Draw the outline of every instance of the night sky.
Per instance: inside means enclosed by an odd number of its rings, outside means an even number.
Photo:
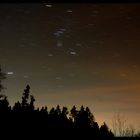
[[[124,113],[129,122],[133,123],[137,126],[140,126],[140,59],[140,4],[58,4],[51,4],[36,3],[32,4],[0,4],[0,62],[3,71],[7,72],[7,79],[3,81],[3,85],[7,88],[4,92],[7,96],[11,105],[15,102],[21,99],[22,93],[28,83],[31,87],[31,92],[36,98],[35,106],[46,106],[50,107],[58,105],[62,106],[66,106],[70,108],[74,105],[80,107],[81,105],[88,106],[95,115],[95,119],[101,123],[105,121],[110,125],[113,113],[117,111]]]

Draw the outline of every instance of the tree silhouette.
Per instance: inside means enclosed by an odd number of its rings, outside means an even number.
[[[22,108],[25,108],[26,109],[29,105],[28,101],[29,99],[30,87],[31,86],[27,85],[25,90],[24,91],[22,98],[22,104],[21,102]]]
[[[100,131],[100,136],[103,138],[110,137],[114,137],[113,132],[112,134],[111,129],[110,131],[106,123],[104,122],[102,126],[101,124]]]
[[[22,111],[21,110],[21,104],[18,100],[18,103],[17,101],[13,107],[13,111],[18,112]]]
[[[62,139],[66,139],[65,135],[70,137],[68,138],[73,139],[101,139],[112,138],[115,136],[114,135],[105,122],[100,128],[98,124],[95,120],[94,116],[91,112],[89,108],[90,107],[85,107],[82,105],[78,110],[75,105],[69,111],[67,107],[65,107],[65,106],[61,108],[59,104],[54,108],[53,106],[49,111],[47,107],[47,106],[35,109],[34,105],[35,99],[33,95],[30,95],[30,87],[31,86],[27,85],[23,93],[21,98],[21,102],[17,101],[11,109],[11,107],[7,99],[7,96],[3,95],[0,95],[0,128],[6,132],[8,135],[8,131],[14,130],[14,133],[21,133],[22,136],[29,135],[33,136],[31,137],[36,139],[35,135],[39,134],[39,136],[47,139],[49,136],[52,140],[53,138]],[[140,137],[140,133],[134,133],[133,128],[127,131],[129,136],[134,137]],[[2,134],[3,134],[1,130],[0,132]]]
[[[71,111],[71,115],[73,118],[75,124],[77,128],[91,128],[93,125],[94,121],[94,117],[90,111],[91,110],[87,107],[86,106],[86,110],[82,105],[79,111],[77,111],[75,106],[74,105]]]
[[[67,107],[63,107],[62,111],[62,115],[64,118],[68,118],[67,117],[68,112],[69,114],[68,109]]]
[[[23,111],[33,111],[34,109],[34,105],[35,99],[33,95],[30,95],[30,86],[28,85],[27,84],[26,89],[25,88],[22,96],[22,98],[21,107]]]
[[[54,108],[53,106],[49,111],[47,107],[47,106],[35,109],[34,105],[35,99],[33,95],[30,95],[30,87],[31,86],[27,85],[23,93],[21,98],[21,102],[17,101],[11,109],[11,106],[10,106],[6,96],[4,95],[0,95],[0,120],[1,128],[5,127],[6,128],[2,130],[5,130],[8,134],[8,130],[12,130],[12,129],[17,133],[19,131],[23,133],[23,135],[32,134],[30,135],[35,136],[37,133],[41,136],[46,138],[50,136],[52,139],[55,138],[59,139],[59,138],[63,139],[64,138],[66,139],[65,135],[69,136],[72,139],[101,139],[112,138],[115,136],[114,135],[105,122],[100,128],[98,124],[95,120],[94,115],[93,115],[88,107],[81,106],[78,110],[75,105],[69,111],[67,107],[65,107],[65,106],[61,108],[59,104]],[[133,128],[132,128],[127,131],[127,136],[134,137],[140,137],[140,133],[134,133]],[[13,125],[15,128],[13,129]],[[2,133],[1,130],[0,133]]]
[[[75,123],[76,121],[77,114],[78,112],[75,106],[74,105],[70,111],[70,115],[73,122]]]
[[[33,111],[35,107],[34,106],[35,99],[33,95],[30,95],[30,102],[29,106],[31,111]]]
[[[0,93],[4,88],[4,86],[2,84],[2,80],[6,79],[6,75],[3,71],[2,73],[1,64],[0,67]]]
[[[9,103],[7,99],[7,96],[3,95],[0,95],[0,112],[8,112],[10,109]]]

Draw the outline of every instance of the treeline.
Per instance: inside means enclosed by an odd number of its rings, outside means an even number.
[[[23,92],[21,102],[19,101],[15,103],[13,107],[10,106],[6,96],[1,94],[0,99],[0,118],[1,122],[0,125],[3,131],[7,132],[7,130],[15,130],[16,133],[31,134],[34,136],[37,134],[39,134],[44,137],[48,137],[48,136],[60,138],[64,138],[64,134],[67,134],[68,137],[75,136],[83,138],[83,137],[88,138],[88,137],[99,138],[103,138],[108,137],[106,138],[114,137],[114,135],[105,123],[99,127],[99,126],[89,108],[81,106],[82,107],[78,110],[74,105],[70,111],[69,111],[67,107],[64,107],[60,108],[59,104],[56,108],[52,107],[49,111],[47,107],[43,107],[39,108],[36,109],[34,105],[35,99],[33,95],[30,95],[30,87],[28,84]]]
[[[98,139],[115,138],[114,133],[109,128],[106,123],[104,123],[99,127],[98,123],[95,120],[94,115],[93,115],[88,107],[80,106],[82,107],[78,110],[74,105],[69,111],[67,107],[62,107],[62,108],[58,105],[56,108],[52,107],[49,111],[47,107],[47,106],[39,108],[35,108],[34,103],[35,103],[35,99],[33,95],[30,95],[30,87],[28,84],[22,95],[21,101],[16,102],[13,106],[10,106],[8,101],[7,96],[0,94],[0,138],[2,138],[2,136],[5,140],[7,137],[14,138],[23,139],[21,138],[28,139],[38,139],[36,138],[43,139],[79,139]],[[7,78],[5,73],[1,71],[1,66],[0,69],[0,92],[6,88],[2,85],[1,81]],[[136,137],[140,137],[140,133],[138,131],[135,135],[133,129],[132,131],[127,129],[127,133],[126,138],[127,136]],[[120,125],[120,118],[118,118],[118,121]],[[116,129],[118,125],[114,125]]]

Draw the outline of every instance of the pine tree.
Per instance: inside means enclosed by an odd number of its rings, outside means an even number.
[[[10,109],[9,103],[7,99],[7,96],[3,95],[0,95],[0,111],[5,112],[9,111]]]
[[[101,124],[100,131],[100,136],[104,138],[107,137],[114,137],[113,133],[112,133],[110,129],[109,131],[109,128],[105,122],[104,122],[102,126]]]
[[[22,103],[21,103],[23,108],[27,108],[29,105],[28,101],[29,99],[30,87],[31,86],[27,85],[25,90],[24,91],[22,98]]]
[[[2,80],[6,79],[6,75],[3,71],[2,73],[1,65],[0,68],[0,93],[4,88],[4,86],[2,84]]]
[[[18,112],[22,111],[21,110],[21,104],[18,100],[18,103],[17,101],[13,107],[13,111]]]
[[[70,115],[73,122],[75,123],[78,111],[77,110],[75,106],[74,105],[70,111]]]
[[[35,99],[33,95],[30,95],[30,110],[33,111],[34,109],[34,105]]]
[[[10,109],[8,99],[7,101],[7,96],[0,94],[0,111],[8,111]],[[1,64],[0,66],[0,92],[4,89],[5,89],[3,85],[2,84],[2,80],[6,79],[6,75],[3,71],[2,73]]]

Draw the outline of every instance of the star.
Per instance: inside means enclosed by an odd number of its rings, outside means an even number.
[[[48,54],[49,57],[52,57],[54,55],[52,54]]]
[[[71,51],[70,54],[72,55],[76,55],[77,53],[73,51]]]
[[[26,79],[30,77],[26,75],[22,76]]]
[[[11,71],[12,72],[7,72],[8,75],[13,75],[15,73]]]
[[[49,8],[53,7],[52,6],[51,4],[46,4],[45,6]]]
[[[68,13],[72,13],[74,11],[70,10],[65,11]]]

